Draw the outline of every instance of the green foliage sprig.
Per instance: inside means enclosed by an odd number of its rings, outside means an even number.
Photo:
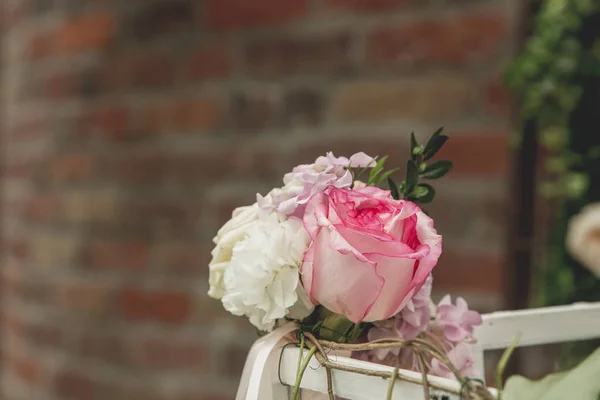
[[[426,204],[432,202],[436,193],[434,188],[429,184],[420,182],[420,179],[427,179],[431,180],[438,179],[446,175],[451,170],[453,165],[451,161],[447,160],[439,160],[428,164],[427,161],[434,157],[448,140],[448,136],[442,134],[444,128],[438,128],[424,145],[417,142],[415,135],[411,132],[410,158],[407,162],[406,176],[403,182],[398,186],[391,177],[387,176],[387,183],[392,195],[396,199],[403,199],[412,201],[416,203]]]
[[[600,152],[599,148],[590,148],[588,154],[582,154],[571,151],[569,147],[569,129],[570,117],[578,104],[584,91],[583,82],[590,77],[600,76],[600,38],[591,36],[592,43],[584,43],[581,39],[586,29],[595,24],[591,19],[600,11],[600,3],[596,0],[548,0],[543,3],[535,21],[534,32],[521,55],[511,63],[506,74],[506,81],[519,99],[523,120],[534,119],[539,127],[539,141],[548,151],[550,155],[546,162],[546,171],[550,178],[540,186],[541,194],[550,198],[578,198],[584,194],[589,184],[587,176],[576,168]]]
[[[545,181],[540,184],[541,194],[550,199],[553,207],[553,221],[550,227],[549,245],[541,266],[536,270],[534,286],[534,306],[565,304],[580,301],[600,301],[600,282],[569,255],[565,247],[565,236],[569,219],[588,203],[600,201],[600,153],[597,124],[598,87],[600,83],[600,0],[544,0],[535,21],[533,32],[522,54],[512,63],[507,71],[506,78],[508,84],[516,95],[524,121],[533,121],[538,131],[538,139],[549,155],[545,165]],[[568,365],[590,352],[590,343],[578,342],[564,347],[562,362]],[[591,343],[592,348],[600,343]]]

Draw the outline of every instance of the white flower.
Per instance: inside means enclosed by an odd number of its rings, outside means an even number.
[[[566,239],[566,245],[572,256],[599,278],[600,278],[600,203],[594,203],[585,207],[579,214],[572,217],[569,223]]]
[[[216,299],[221,299],[224,294],[224,271],[228,266],[232,255],[232,251],[235,244],[244,238],[246,231],[258,218],[258,213],[259,209],[257,203],[250,206],[239,207],[232,212],[232,218],[221,227],[213,241],[217,245],[211,253],[213,258],[209,264],[209,296]]]
[[[278,320],[286,316],[297,319],[301,319],[309,315],[314,308],[300,283],[298,268],[309,244],[310,238],[299,219],[293,217],[282,223],[273,219],[256,221],[245,231],[245,238],[234,246],[230,263],[224,274],[224,294],[222,301],[225,308],[234,315],[247,315],[254,326],[263,331],[271,331]]]

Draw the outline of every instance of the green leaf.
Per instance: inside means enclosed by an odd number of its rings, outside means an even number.
[[[384,165],[385,161],[387,160],[388,156],[385,156],[378,160],[377,159],[376,165],[371,169],[367,185],[371,185],[375,184],[377,176],[382,172]]]
[[[410,159],[407,163],[406,182],[406,186],[404,194],[410,194],[418,182],[419,175],[417,166],[415,162]]]
[[[598,378],[600,371],[600,349],[596,349],[583,361],[573,369],[554,374],[551,374],[540,380],[532,380],[516,375],[510,377],[507,381],[503,392],[504,398],[515,400],[546,399],[550,400],[561,399],[596,399],[600,390],[600,381]]]
[[[510,346],[503,353],[496,369],[496,383],[499,394],[498,398],[501,399],[502,395],[502,379],[507,365],[510,358],[520,339],[520,332],[513,340]]]
[[[424,150],[423,159],[426,161],[432,158],[442,147],[448,139],[448,136],[440,135],[441,136],[436,136],[431,139],[427,144]]]
[[[415,160],[418,153],[417,149],[419,148],[419,145],[416,139],[414,132],[411,132],[410,144],[411,158],[413,160]]]
[[[420,184],[415,187],[411,195],[414,199],[420,203],[430,203],[435,196],[435,192],[434,188],[430,185],[426,184]]]
[[[421,174],[421,177],[428,179],[438,179],[442,177],[448,173],[452,169],[453,165],[452,161],[446,160],[439,160],[430,164],[425,168]]]
[[[392,197],[396,200],[399,200],[400,198],[400,193],[396,184],[392,179],[388,177],[387,180],[388,185],[391,192]]]
[[[380,185],[383,181],[387,180],[388,177],[395,172],[399,170],[399,168],[394,168],[396,169],[389,170],[387,171],[377,178],[377,181],[376,186]]]
[[[430,139],[430,141],[436,137],[437,137],[443,132],[444,128],[445,127],[439,127],[432,135]]]

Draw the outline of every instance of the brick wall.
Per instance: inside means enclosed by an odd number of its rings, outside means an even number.
[[[503,63],[510,58],[514,41],[516,0],[319,0],[178,0],[164,1],[4,0],[2,158],[2,352],[1,399],[215,400],[231,398],[253,331],[243,319],[231,317],[205,295],[211,237],[235,207],[253,201],[255,192],[269,190],[295,163],[308,162],[328,150],[347,155],[360,149],[373,155],[390,153],[392,162],[404,163],[411,129],[424,136],[443,123],[452,136],[444,155],[455,160],[455,172],[439,186],[439,201],[430,208],[445,239],[445,252],[436,273],[436,290],[463,294],[483,311],[502,305],[503,245],[506,216],[509,118],[507,97],[498,81]]]

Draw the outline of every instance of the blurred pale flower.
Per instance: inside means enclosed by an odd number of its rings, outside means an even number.
[[[594,203],[587,206],[578,214],[570,219],[566,239],[566,246],[573,257],[592,272],[596,277],[600,278],[600,203]]]

